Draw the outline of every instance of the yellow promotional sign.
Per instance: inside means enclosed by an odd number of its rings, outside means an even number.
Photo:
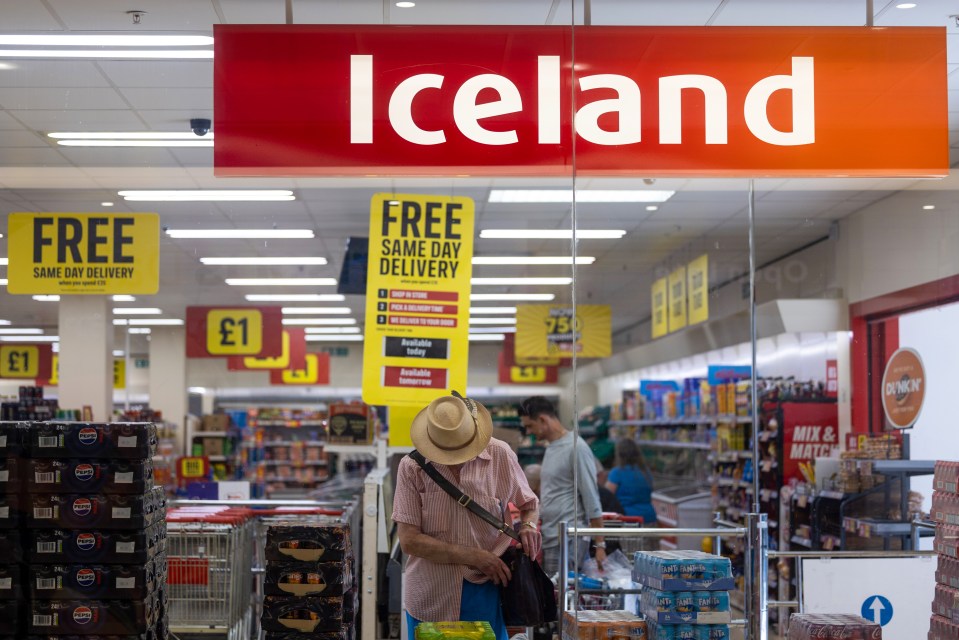
[[[281,371],[281,379],[283,384],[294,385],[316,385],[319,381],[319,358],[316,353],[307,353],[305,357],[305,368],[285,370]]]
[[[387,416],[389,437],[388,442],[389,446],[394,447],[412,447],[413,445],[410,433],[410,427],[414,417],[425,407],[419,406],[411,406],[395,405],[389,407]]]
[[[40,371],[40,351],[38,347],[33,345],[24,345],[6,344],[0,346],[0,378],[37,378]]]
[[[364,352],[363,399],[367,404],[392,406],[401,405],[423,407],[440,394],[452,389],[465,393],[467,383],[469,310],[474,228],[474,204],[471,198],[379,193],[372,198],[371,206]]]
[[[11,213],[8,219],[9,243],[8,292],[16,294],[156,294],[159,287],[159,247],[160,227],[158,213],[103,214],[83,213]]]
[[[232,309],[211,309],[207,315],[206,340],[207,351],[212,355],[256,355],[262,351],[263,328],[262,314],[258,309],[248,308],[236,308]]]
[[[667,335],[669,331],[668,316],[668,281],[665,277],[657,280],[653,283],[651,291],[652,312],[651,313],[652,338],[655,339]]]
[[[669,275],[668,288],[668,305],[669,309],[668,320],[668,329],[670,333],[676,331],[685,327],[687,323],[686,294],[686,276],[685,267],[680,267],[675,270]]]
[[[545,383],[547,380],[547,371],[546,367],[538,366],[510,366],[509,371],[510,383],[526,384]]]
[[[571,357],[575,351],[580,358],[602,358],[611,356],[611,310],[609,305],[577,305],[575,318],[572,306],[540,305],[518,305],[517,310],[517,326],[515,342],[515,353],[517,361],[529,357],[547,356],[558,357]]]
[[[290,335],[285,329],[282,333],[282,354],[276,358],[267,357],[263,358],[247,357],[243,358],[243,365],[248,369],[262,369],[267,370],[280,369],[285,370],[289,369],[291,362],[291,340]]]
[[[691,262],[686,266],[687,276],[688,320],[689,325],[697,324],[708,320],[709,312],[708,254],[704,254]]]
[[[59,363],[59,356],[55,352],[52,356],[51,371],[51,376],[47,381],[49,386],[57,386],[58,382],[59,370],[58,371]]]
[[[113,366],[113,387],[115,390],[126,389],[126,363],[125,359],[120,358],[114,359]]]
[[[521,357],[514,355],[514,360],[516,365],[522,367],[540,367],[559,366],[562,359],[558,356],[551,356],[537,357],[531,356]]]

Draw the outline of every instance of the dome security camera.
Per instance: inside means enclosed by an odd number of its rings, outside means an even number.
[[[210,119],[202,118],[194,118],[190,120],[190,127],[193,133],[198,136],[204,136],[209,133],[212,123]]]

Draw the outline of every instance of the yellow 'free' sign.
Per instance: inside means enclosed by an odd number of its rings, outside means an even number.
[[[548,305],[519,305],[517,309],[517,322],[515,354],[517,360],[528,357],[545,356],[570,357],[575,352],[579,357],[590,358],[610,357],[611,353],[611,310],[609,305],[577,305],[574,316],[572,307]]]
[[[256,355],[262,351],[263,322],[262,314],[258,309],[248,308],[234,308],[210,310],[207,316],[206,347],[209,353],[215,355]]]
[[[668,282],[666,277],[657,280],[653,283],[651,291],[652,317],[651,321],[652,329],[652,338],[655,339],[664,336],[669,332],[668,315]]]
[[[9,247],[8,292],[16,294],[156,294],[159,286],[159,215],[154,213],[107,214],[93,213],[11,213],[8,220]]]
[[[668,297],[669,315],[668,320],[669,332],[673,332],[685,327],[687,323],[686,271],[684,267],[679,267],[670,274],[668,282]]]
[[[709,303],[708,254],[705,254],[687,264],[688,323],[692,325],[708,320],[709,314]]]

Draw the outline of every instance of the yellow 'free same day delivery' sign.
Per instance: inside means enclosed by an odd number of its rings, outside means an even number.
[[[549,356],[569,357],[575,353],[582,358],[602,358],[611,356],[611,310],[609,305],[577,305],[574,315],[572,306],[542,305],[518,305],[517,310],[517,324],[515,353],[517,360],[528,357]]]
[[[651,294],[652,316],[651,324],[652,326],[652,338],[655,339],[664,336],[669,332],[668,315],[668,279],[664,277],[655,281],[652,286]]]
[[[363,398],[368,404],[424,407],[437,396],[454,389],[464,394],[467,384],[469,312],[474,226],[474,204],[471,198],[380,193],[373,196],[371,205],[364,354]]]
[[[687,277],[688,317],[688,324],[692,325],[704,322],[709,319],[709,290],[708,267],[708,253],[690,262],[686,267]]]
[[[156,294],[159,286],[159,215],[152,213],[107,214],[94,213],[11,213],[8,220],[9,247],[8,292],[16,294]]]

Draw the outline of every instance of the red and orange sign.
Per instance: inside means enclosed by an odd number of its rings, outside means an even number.
[[[303,369],[306,365],[306,349],[305,328],[283,328],[282,347],[282,353],[278,357],[230,356],[227,361],[227,367],[229,371]]]
[[[280,307],[265,307],[238,306],[234,307],[186,307],[186,349],[188,358],[204,358],[237,356],[263,358],[275,358],[283,356],[283,340],[282,311]]]
[[[281,370],[270,370],[270,385],[297,385],[301,386],[314,385],[328,385],[330,381],[330,355],[326,353],[306,353],[303,367]]]
[[[893,427],[902,429],[914,426],[922,409],[926,386],[926,375],[922,361],[918,353],[910,348],[899,348],[889,359],[883,376],[881,393],[883,409],[887,419]]]
[[[786,27],[673,27],[425,26],[215,25],[214,87],[216,143],[214,161],[217,176],[286,175],[571,175],[574,157],[579,175],[708,176],[861,176],[938,177],[948,175],[946,32],[945,28]]]

